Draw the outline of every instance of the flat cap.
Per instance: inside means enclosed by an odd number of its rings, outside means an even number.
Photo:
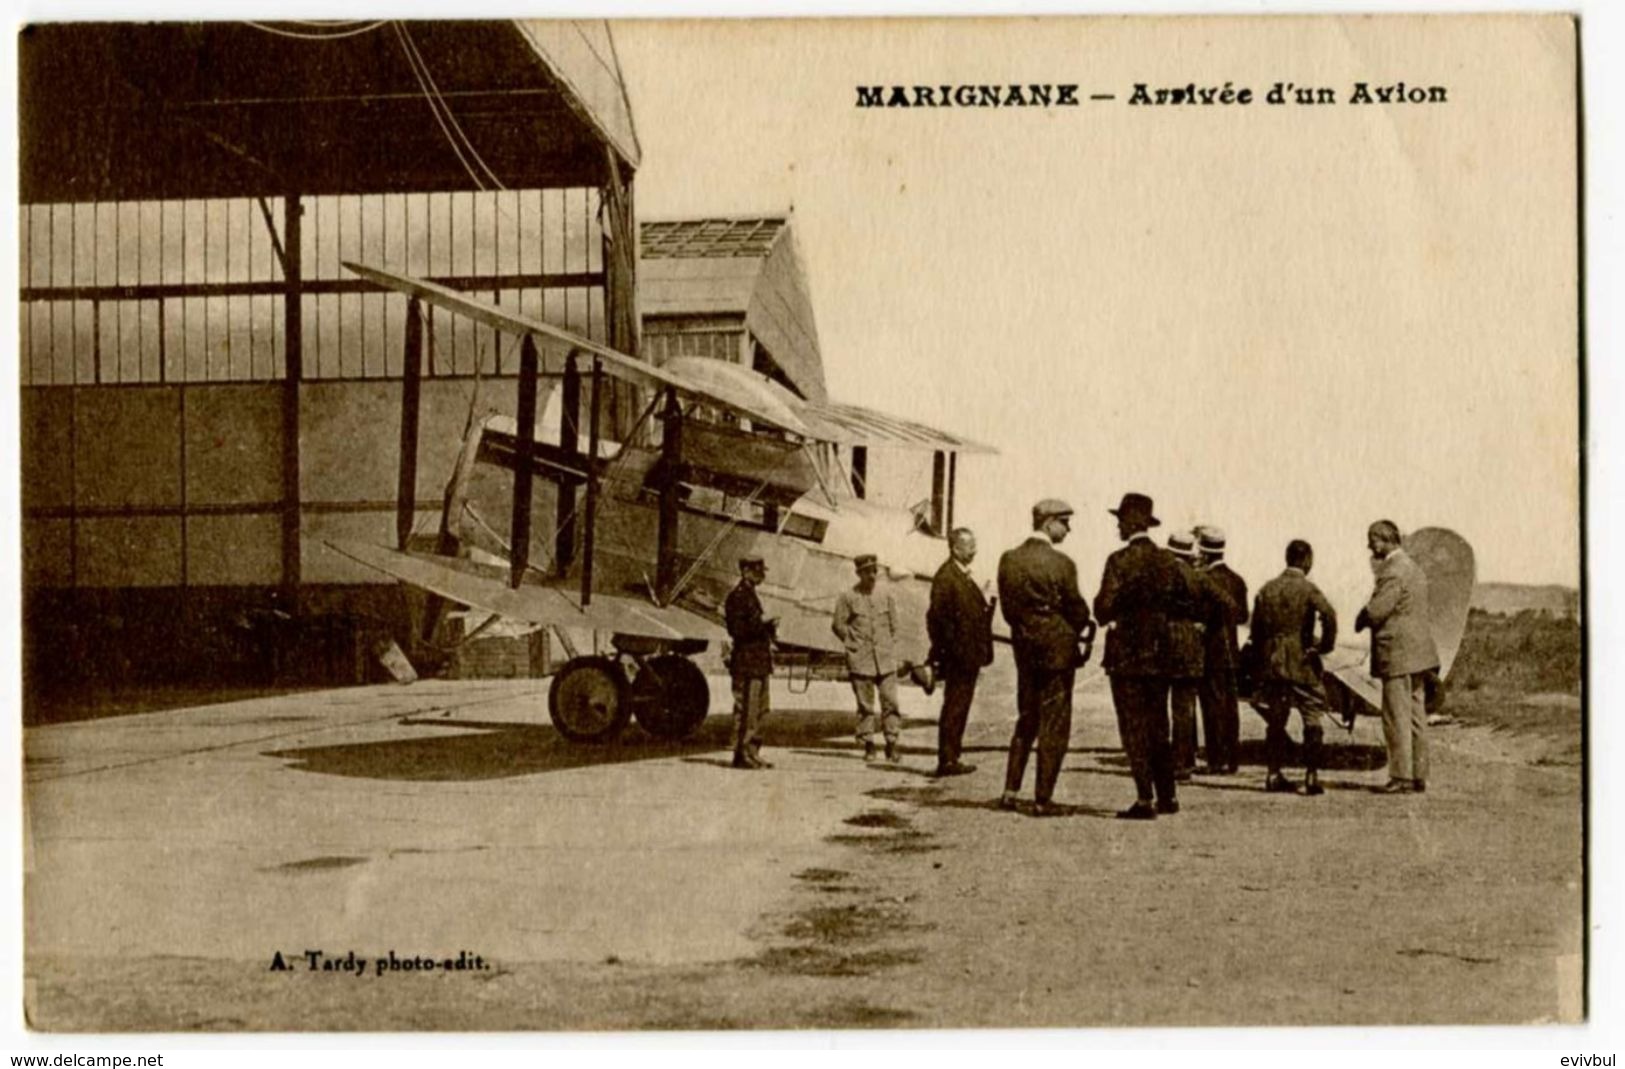
[[[868,568],[878,568],[878,559],[876,554],[858,554],[854,559],[854,566],[857,571],[862,571]]]
[[[760,566],[765,564],[764,558],[758,554],[743,555],[738,560],[738,566],[742,569],[749,566]]]
[[[1066,501],[1056,498],[1046,498],[1035,504],[1032,509],[1033,523],[1039,523],[1050,518],[1071,516],[1075,511]]]

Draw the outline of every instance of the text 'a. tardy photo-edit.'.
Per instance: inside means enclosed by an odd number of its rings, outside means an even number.
[[[31,24],[19,35],[21,512],[26,1021],[42,1031],[883,1029],[1571,1023],[1587,1018],[1581,571],[1578,25],[1566,16],[769,21],[326,21]]]

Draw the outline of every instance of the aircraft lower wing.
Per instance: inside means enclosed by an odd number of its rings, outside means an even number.
[[[536,625],[588,629],[664,640],[695,639],[715,641],[727,638],[720,623],[679,606],[659,606],[639,597],[594,592],[590,604],[582,606],[578,589],[527,583],[513,589],[492,568],[461,559],[402,552],[367,543],[332,541],[326,543],[336,551],[382,573],[455,602],[508,618]]]

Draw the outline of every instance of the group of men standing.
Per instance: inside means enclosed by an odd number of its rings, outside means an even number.
[[[1174,533],[1159,547],[1149,533],[1160,524],[1150,497],[1131,492],[1112,510],[1123,545],[1108,557],[1092,610],[1080,590],[1075,562],[1055,548],[1069,533],[1074,509],[1061,499],[1041,500],[1032,510],[1033,533],[1000,557],[996,598],[1009,625],[1017,675],[1017,719],[1009,747],[1000,807],[1015,810],[1032,752],[1038,749],[1033,815],[1055,815],[1054,790],[1069,744],[1076,670],[1088,660],[1097,625],[1108,627],[1103,664],[1137,795],[1118,818],[1149,821],[1178,811],[1177,786],[1196,772],[1198,706],[1209,775],[1232,775],[1239,769],[1239,694],[1244,666],[1253,683],[1252,703],[1266,719],[1267,791],[1299,791],[1283,772],[1292,709],[1303,719],[1304,795],[1320,795],[1325,714],[1329,711],[1320,659],[1336,643],[1337,613],[1309,577],[1313,548],[1296,539],[1286,549],[1286,570],[1263,586],[1249,614],[1246,582],[1225,564],[1226,535],[1213,525]],[[1427,774],[1425,682],[1440,664],[1430,630],[1425,573],[1404,552],[1396,525],[1380,520],[1367,532],[1377,586],[1354,626],[1372,631],[1371,673],[1382,680],[1384,731],[1389,757],[1388,793],[1425,790]],[[927,622],[931,668],[946,690],[938,727],[937,776],[974,772],[961,758],[963,738],[980,671],[993,660],[994,597],[971,573],[977,543],[970,529],[950,532],[950,556],[933,577]],[[831,627],[845,646],[865,760],[878,761],[877,727],[889,762],[900,761],[895,598],[876,582],[880,562],[871,554],[854,559],[859,581],[837,599]],[[741,560],[742,579],[726,602],[736,713],[735,768],[763,768],[759,723],[766,711],[774,622],[765,619],[754,590],[765,570],[759,557]],[[1239,649],[1237,627],[1251,620],[1249,648]]]

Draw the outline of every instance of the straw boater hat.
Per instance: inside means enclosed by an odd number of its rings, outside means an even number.
[[[1226,548],[1226,534],[1220,527],[1205,525],[1197,529],[1199,548],[1202,552],[1222,556]]]
[[[1176,531],[1169,534],[1167,540],[1167,548],[1177,556],[1185,558],[1194,558],[1196,554],[1196,537],[1193,531]]]

